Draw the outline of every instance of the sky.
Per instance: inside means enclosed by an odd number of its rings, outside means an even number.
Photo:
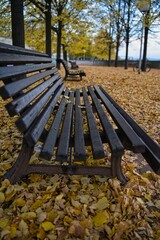
[[[158,33],[156,33],[156,35],[154,37],[149,34],[148,42],[147,55],[147,59],[154,60],[160,60],[160,32]],[[135,40],[131,42],[129,48],[129,57],[135,59],[139,59],[140,51],[140,40]],[[120,47],[119,53],[119,57],[121,57],[123,59],[125,55],[125,45],[124,45]]]

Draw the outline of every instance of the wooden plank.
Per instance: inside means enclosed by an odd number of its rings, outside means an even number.
[[[10,66],[0,67],[0,80],[4,80],[12,77],[16,77],[16,76],[25,74],[30,73],[41,70],[46,69],[48,69],[56,66],[52,63],[48,63],[46,64],[38,64],[26,65],[14,66]]]
[[[24,54],[28,55],[32,55],[45,57],[49,57],[48,54],[43,53],[35,51],[30,49],[26,49],[21,47],[11,45],[3,43],[0,43],[0,52],[4,52],[12,54],[13,53],[23,54],[26,55]]]
[[[156,173],[160,174],[160,145],[157,144],[139,125],[135,122],[133,118],[122,109],[111,97],[104,89],[100,87],[100,88],[107,97],[116,108],[122,115],[127,121],[138,135],[143,141],[145,143],[145,147],[146,147],[144,154],[143,152],[142,154],[151,167]]]
[[[57,139],[57,138],[59,131],[60,125],[62,121],[62,117],[65,109],[66,103],[66,98],[64,97],[67,97],[69,93],[69,91],[70,90],[66,89],[64,96],[61,101],[55,117],[48,134],[42,149],[39,156],[43,159],[50,160],[52,156]]]
[[[100,103],[96,95],[90,86],[89,85],[88,90],[91,96],[97,112],[102,125],[106,134],[106,137],[112,152],[114,156],[118,156],[117,157],[122,155],[124,151],[124,148],[115,131],[112,126],[112,125],[109,120]]]
[[[127,138],[131,144],[134,152],[143,152],[145,151],[145,147],[143,142],[138,136],[136,133],[129,124],[118,111],[105,95],[100,89],[98,86],[94,86],[97,93],[102,100],[105,106],[109,112],[112,117],[114,121],[117,125],[123,132],[127,137]]]
[[[19,130],[23,132],[27,130],[38,115],[51,96],[52,96],[59,85],[61,84],[62,80],[63,79],[60,79],[47,91],[32,105],[28,108],[16,122],[16,126],[17,126]]]
[[[24,137],[28,143],[28,145],[33,146],[39,140],[41,135],[48,120],[50,116],[53,111],[58,100],[58,99],[62,93],[63,90],[65,86],[63,83],[63,85],[56,89],[56,90],[53,96],[49,102],[41,113],[40,116],[37,117],[36,120],[29,130],[26,133]]]
[[[94,117],[93,111],[90,103],[88,97],[87,93],[84,87],[82,89],[84,101],[86,109],[87,119],[91,140],[93,156],[95,159],[99,159],[105,157],[104,149],[103,146],[102,141],[100,137],[100,135],[98,131],[96,121]]]
[[[12,116],[16,114],[19,113],[35,99],[40,94],[52,84],[58,79],[59,79],[60,75],[59,73],[49,79],[43,82],[39,85],[30,91],[29,91],[21,96],[13,100],[13,101],[6,105],[6,107],[11,117]]]
[[[59,141],[57,149],[56,160],[62,162],[67,161],[69,148],[71,132],[72,128],[72,116],[74,100],[74,91],[70,92],[69,100],[67,104],[65,116],[62,128],[62,130]]]
[[[80,94],[80,90],[78,89],[76,89],[75,102],[75,118],[74,123],[75,127],[74,132],[74,156],[75,160],[80,161],[78,160],[83,160],[83,162],[86,158],[86,153],[84,137],[83,128],[83,121],[81,109]]]
[[[51,62],[51,59],[47,57],[35,56],[31,56],[33,57],[26,55],[13,54],[7,53],[1,53],[0,64],[1,65],[3,66],[7,64],[12,64],[19,65],[17,64],[39,63],[47,63]]]
[[[49,71],[44,71],[40,73],[35,74],[29,77],[26,77],[22,79],[15,81],[4,86],[0,89],[0,92],[3,99],[6,99],[10,97],[15,95],[16,94],[29,86],[37,81],[46,77],[47,76],[51,75],[52,76],[57,71],[56,67],[55,69],[47,70]]]

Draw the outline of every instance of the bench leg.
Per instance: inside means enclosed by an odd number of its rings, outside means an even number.
[[[120,180],[122,183],[123,184],[125,184],[127,181],[127,179],[124,175],[122,171],[121,162],[121,156],[113,156],[112,154],[111,159],[111,169],[113,177],[117,177],[119,181]]]
[[[24,176],[28,167],[29,161],[31,157],[33,152],[33,148],[29,147],[26,143],[27,142],[23,141],[22,147],[18,157],[15,163],[7,172],[3,177],[5,180],[5,178],[9,179],[12,184],[13,184],[19,181],[21,176]]]

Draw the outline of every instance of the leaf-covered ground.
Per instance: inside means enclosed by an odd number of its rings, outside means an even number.
[[[0,192],[0,239],[54,239],[77,239],[94,240],[103,239],[124,240],[122,239],[144,240],[151,239],[156,240],[160,239],[160,177],[152,172],[141,156],[136,155],[126,152],[123,158],[123,169],[125,174],[129,179],[128,183],[123,187],[117,179],[107,179],[106,177],[64,176],[56,175],[52,177],[36,175],[29,176],[29,182],[23,182],[19,184],[11,185],[8,180],[2,180],[3,175],[16,159],[21,146],[22,137],[14,125],[15,118],[10,118],[3,106],[4,102],[0,99],[0,114],[1,136],[0,143],[1,147],[0,152],[1,157],[0,162],[0,175],[1,179]],[[154,140],[160,143],[160,70],[153,70],[148,73],[134,74],[131,69],[126,71],[121,68],[95,67],[84,66],[83,68],[88,75],[81,81],[65,81],[69,87],[78,88],[85,85],[101,84],[108,92],[146,131]]]

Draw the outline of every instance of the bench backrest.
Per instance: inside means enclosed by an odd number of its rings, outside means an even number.
[[[69,74],[70,71],[67,61],[63,59],[57,59],[57,62],[63,63],[62,64],[67,74]]]
[[[18,129],[26,135],[29,135],[36,127],[35,143],[38,141],[42,133],[49,118],[51,113],[56,105],[57,101],[63,90],[65,86],[59,73],[57,69],[52,62],[52,60],[47,54],[36,52],[37,51],[28,50],[18,47],[0,43],[0,78],[3,82],[3,85],[0,89],[0,93],[3,99],[9,99],[9,101],[6,105],[6,109],[7,109],[10,116],[18,115],[16,122]]]

